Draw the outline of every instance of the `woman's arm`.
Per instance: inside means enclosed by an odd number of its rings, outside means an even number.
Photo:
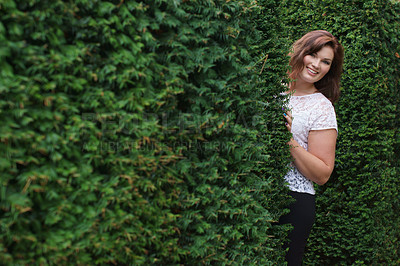
[[[303,148],[292,138],[289,142],[291,155],[294,159],[294,163],[297,169],[307,178],[320,185],[325,184],[329,179],[334,167],[337,133],[335,129],[329,129],[325,130],[311,130],[308,137],[308,151]],[[288,130],[291,130],[291,119],[290,114],[285,116],[287,120],[287,125]]]
[[[303,148],[292,138],[289,142],[291,155],[294,159],[294,163],[298,170],[306,177],[319,185],[325,184],[329,179],[334,167],[336,142],[337,134],[336,129],[330,129],[326,130],[320,130],[310,131],[308,139],[308,151]]]

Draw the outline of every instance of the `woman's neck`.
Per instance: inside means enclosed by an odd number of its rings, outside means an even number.
[[[292,95],[296,96],[300,96],[312,94],[318,92],[318,91],[315,86],[314,83],[310,83],[302,82],[298,80],[298,81],[289,84],[289,91],[295,93]]]

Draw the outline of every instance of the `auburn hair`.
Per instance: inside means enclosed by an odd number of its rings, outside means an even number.
[[[307,33],[293,44],[292,50],[289,54],[290,58],[289,65],[292,67],[288,77],[293,80],[294,83],[297,78],[299,73],[303,70],[304,66],[303,60],[306,55],[316,53],[326,46],[331,46],[334,52],[334,57],[329,71],[323,78],[314,84],[318,91],[324,95],[333,103],[339,99],[340,93],[340,80],[343,68],[344,49],[337,39],[332,34],[327,31],[321,30],[318,30]]]

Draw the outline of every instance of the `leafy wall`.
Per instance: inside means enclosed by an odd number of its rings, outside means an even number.
[[[346,50],[342,97],[336,108],[339,124],[336,170],[327,185],[318,189],[318,215],[306,256],[307,263],[330,264],[375,263],[398,264],[398,225],[399,121],[398,117],[399,43],[398,39],[399,5],[386,1],[221,1],[87,1],[19,1],[7,0],[0,3],[0,120],[0,149],[4,155],[0,160],[0,260],[7,264],[165,264],[283,264],[281,245],[288,228],[274,224],[284,212],[287,200],[282,178],[290,158],[286,145],[289,135],[283,125],[280,94],[287,64],[286,54],[292,42],[309,30],[324,28],[338,36]]]
[[[234,2],[218,1],[187,2],[155,1],[140,2],[130,1],[83,1],[8,1],[1,4],[0,36],[1,40],[1,149],[5,155],[1,160],[1,226],[0,259],[9,264],[104,264],[233,263],[264,263],[282,260],[279,248],[285,230],[273,225],[282,213],[285,201],[282,180],[289,154],[284,144],[288,137],[282,126],[280,104],[273,96],[280,93],[280,79],[285,71],[284,62],[274,68],[272,62],[285,61],[284,52],[274,47],[272,41],[279,32],[273,23],[266,21],[270,42],[261,44],[262,51],[252,51],[251,42],[261,39],[261,33],[254,28],[253,19],[264,14],[272,16],[274,10],[264,9],[251,1]],[[272,8],[276,1],[268,1]]]

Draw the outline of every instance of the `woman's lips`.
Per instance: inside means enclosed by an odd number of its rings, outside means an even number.
[[[310,75],[314,76],[318,74],[318,72],[308,67],[307,66],[307,70]]]

